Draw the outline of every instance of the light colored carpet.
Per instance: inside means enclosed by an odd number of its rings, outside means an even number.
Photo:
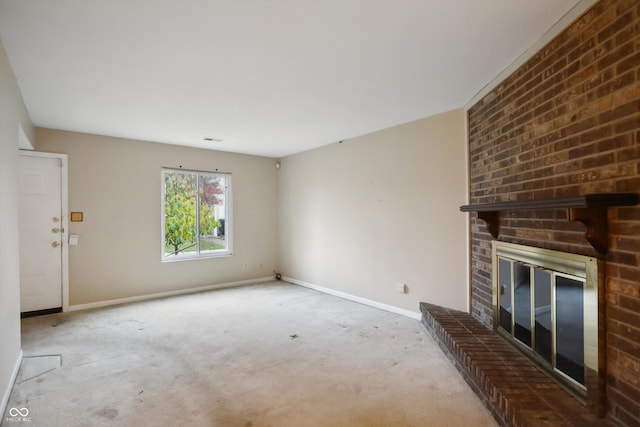
[[[15,386],[2,422],[2,427],[28,424],[8,419],[9,408],[29,409],[30,427],[81,426],[297,426],[495,426],[496,422],[418,321],[286,283],[272,282],[82,312],[56,314],[23,320],[23,349],[26,357],[49,356],[39,368],[30,367],[26,360]]]
[[[43,355],[39,356],[23,357],[23,359],[16,379],[16,383],[19,384],[33,379],[41,375],[43,375],[62,366],[62,359],[61,355]]]

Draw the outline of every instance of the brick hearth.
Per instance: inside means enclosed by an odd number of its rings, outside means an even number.
[[[545,426],[549,427],[584,426],[602,427],[616,425],[605,419],[596,417],[580,402],[516,349],[475,319],[470,314],[421,302],[422,322],[474,391],[478,394],[502,426]]]

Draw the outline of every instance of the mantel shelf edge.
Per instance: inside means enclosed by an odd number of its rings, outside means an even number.
[[[583,223],[586,227],[586,238],[599,254],[604,255],[608,252],[608,230],[607,211],[609,206],[634,206],[640,204],[640,196],[635,193],[599,193],[575,197],[570,197],[536,200],[497,202],[492,203],[474,204],[460,206],[461,212],[477,212],[479,218],[486,222],[488,231],[494,238],[498,239],[500,213],[505,211],[528,210],[561,209],[568,209],[568,217],[570,221],[577,221]]]

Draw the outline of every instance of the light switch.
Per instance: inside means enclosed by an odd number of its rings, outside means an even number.
[[[79,241],[79,235],[77,234],[70,234],[69,237],[69,246],[74,246],[78,245]]]

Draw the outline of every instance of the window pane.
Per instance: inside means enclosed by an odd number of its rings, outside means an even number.
[[[584,306],[583,283],[577,280],[556,275],[556,368],[580,383],[584,385]]]
[[[535,351],[547,361],[552,364],[552,355],[551,298],[551,272],[538,268],[534,268],[535,292]]]
[[[531,268],[524,264],[516,262],[514,265],[514,305],[515,325],[514,336],[529,347],[531,344]]]
[[[511,294],[512,290],[511,281],[511,262],[501,258],[499,260],[499,285],[500,289],[499,294],[499,325],[505,330],[510,333],[512,332],[511,323]]]
[[[196,251],[196,221],[197,215],[196,211],[197,205],[196,189],[197,175],[192,173],[170,172],[164,172],[165,197],[164,201],[165,227],[165,256],[174,256],[183,253]]]
[[[230,185],[230,175],[207,172],[162,169],[163,200],[162,261],[202,257],[214,257],[231,255],[231,248]]]
[[[226,203],[225,199],[226,187],[226,178],[220,176],[202,175],[200,179],[199,196],[200,194],[200,213],[199,217],[200,223],[200,252],[227,250],[226,215]]]

